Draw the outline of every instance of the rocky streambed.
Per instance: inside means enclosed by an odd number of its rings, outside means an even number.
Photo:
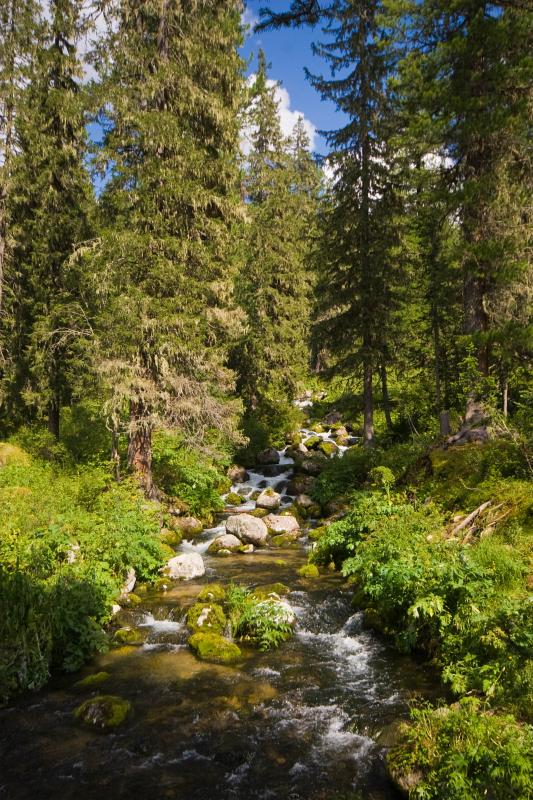
[[[334,572],[311,578],[305,569],[315,511],[307,489],[321,459],[338,456],[350,445],[350,434],[338,424],[335,429],[304,430],[288,449],[262,453],[254,470],[235,470],[227,508],[215,527],[186,537],[169,563],[166,577],[137,603],[122,608],[115,617],[115,647],[88,665],[82,675],[58,678],[44,691],[0,711],[0,799],[21,800],[27,798],[123,798],[132,796],[197,800],[236,798],[285,798],[307,800],[396,797],[384,767],[383,756],[399,722],[407,717],[409,701],[415,695],[432,696],[436,689],[435,679],[423,666],[396,653],[364,626],[361,612],[353,612],[350,590]],[[263,652],[250,641],[230,642],[226,621],[209,610],[223,601],[214,595],[234,584],[247,586],[262,602],[273,603],[292,628],[292,635],[276,649]],[[193,645],[207,635],[217,635],[236,648],[226,659]],[[287,511],[297,509],[297,519]]]

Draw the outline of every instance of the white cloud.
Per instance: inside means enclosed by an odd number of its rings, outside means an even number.
[[[317,135],[317,129],[313,122],[305,116],[304,112],[291,108],[291,98],[289,92],[275,80],[268,79],[266,84],[270,87],[275,87],[275,99],[278,104],[278,111],[282,133],[286,137],[290,136],[299,118],[302,117],[304,128],[309,138],[311,151],[315,151]],[[252,131],[250,127],[244,127],[241,142],[241,149],[246,156],[250,149],[250,142]],[[248,86],[253,85],[257,75],[253,73],[246,78]]]
[[[241,23],[245,28],[248,27],[248,29],[246,32],[246,36],[251,36],[253,33],[253,29],[259,20],[255,13],[247,5],[241,15]]]

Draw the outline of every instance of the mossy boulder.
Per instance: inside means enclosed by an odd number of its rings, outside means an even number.
[[[274,547],[285,548],[298,546],[296,543],[299,533],[287,533],[273,536],[270,543]]]
[[[188,538],[198,535],[203,531],[204,527],[203,523],[195,517],[189,516],[185,516],[181,517],[172,517],[169,521],[169,526],[173,529],[181,532],[183,537]]]
[[[176,547],[180,545],[184,536],[180,530],[175,530],[168,528],[162,528],[159,535],[160,541],[168,546],[172,547]]]
[[[270,513],[268,509],[264,508],[257,508],[247,513],[249,513],[252,516],[258,518],[262,518],[266,516]]]
[[[144,639],[140,631],[134,628],[126,626],[115,631],[113,638],[113,643],[121,645],[127,645],[138,646],[144,644]]]
[[[323,441],[319,444],[318,449],[327,456],[329,457],[336,454],[338,452],[338,448],[336,444],[330,441]]]
[[[244,544],[239,547],[238,552],[245,555],[251,554],[253,553],[255,549],[253,544],[249,543],[250,544]]]
[[[315,433],[324,433],[325,429],[323,424],[319,422],[316,422],[311,425],[309,429]]]
[[[227,496],[225,501],[227,505],[233,506],[237,506],[243,504],[243,497],[235,492],[230,492]]]
[[[200,631],[207,632],[222,633],[225,629],[227,620],[224,612],[222,608],[219,604],[212,602],[208,603],[202,602],[196,602],[189,610],[187,614],[187,626],[194,632]]]
[[[273,595],[280,597],[289,594],[292,590],[287,586],[280,582],[257,587],[252,592],[253,596],[258,599],[263,600]]]
[[[197,597],[197,601],[202,602],[212,602],[219,603],[224,601],[226,596],[226,591],[222,585],[216,583],[206,585],[200,592]]]
[[[326,533],[328,525],[322,525],[308,531],[308,536],[312,541],[317,541]]]
[[[242,544],[241,540],[234,535],[229,533],[226,533],[216,538],[210,545],[207,552],[212,555],[219,555],[222,551],[237,552]]]
[[[75,718],[89,727],[96,728],[105,731],[110,731],[115,729],[123,723],[132,711],[132,707],[129,701],[123,699],[117,696],[107,695],[101,695],[87,700],[75,709],[74,714]]]
[[[175,549],[168,544],[161,542],[160,545],[160,549],[165,559],[170,559],[176,555]]]
[[[259,508],[263,508],[269,510],[276,510],[280,505],[281,501],[281,497],[273,488],[268,488],[263,490],[257,499],[256,503]]]
[[[288,434],[286,438],[286,442],[293,447],[298,447],[302,442],[303,438],[301,432],[293,432]]]
[[[311,436],[305,439],[303,443],[305,447],[309,450],[314,450],[318,448],[322,441],[319,436]]]
[[[142,598],[137,594],[132,592],[126,596],[123,596],[120,600],[121,605],[125,607],[129,606],[132,607],[138,605],[142,603]]]
[[[188,643],[197,656],[202,660],[214,663],[231,664],[240,660],[242,656],[241,651],[237,645],[216,633],[197,632],[190,637]]]
[[[319,577],[319,571],[317,566],[313,564],[306,564],[299,569],[298,573],[301,577],[308,578],[315,578]]]
[[[111,678],[110,673],[105,671],[101,671],[87,676],[83,679],[79,681],[74,684],[75,688],[82,689],[92,689],[98,687],[107,681]]]

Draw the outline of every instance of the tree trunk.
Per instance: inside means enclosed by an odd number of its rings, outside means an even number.
[[[508,391],[509,387],[507,379],[504,379],[503,390],[503,412],[505,418],[506,416],[507,419],[508,413]]]
[[[131,401],[130,406],[130,429],[128,449],[128,465],[132,470],[140,485],[148,497],[154,497],[154,489],[152,473],[152,429],[146,417],[146,410],[143,403]]]
[[[383,408],[385,416],[388,431],[392,430],[392,424],[390,400],[388,389],[388,385],[386,365],[383,361],[380,365],[380,373],[383,402]]]
[[[363,388],[363,404],[364,414],[363,437],[363,445],[371,448],[375,444],[374,427],[373,384],[373,372],[371,359],[370,355],[366,355],[364,363]]]
[[[115,478],[118,483],[121,479],[120,466],[119,439],[117,424],[113,420],[112,438],[111,455],[111,459],[113,463],[114,467]]]

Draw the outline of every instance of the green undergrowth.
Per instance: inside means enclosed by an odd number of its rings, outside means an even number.
[[[108,646],[102,626],[109,620],[112,603],[116,601],[128,569],[134,567],[138,580],[153,580],[165,558],[158,538],[159,526],[157,508],[143,498],[132,482],[125,480],[119,484],[112,480],[107,467],[64,465],[35,458],[27,458],[1,467],[0,475],[0,697],[4,699],[19,690],[40,688],[53,669],[75,671],[94,652]]]
[[[292,635],[293,629],[283,606],[269,597],[263,598],[243,587],[231,585],[226,594],[226,606],[233,636],[240,640],[247,640],[256,645],[261,650],[265,651],[278,646]]]
[[[446,718],[445,712],[414,711],[411,726],[395,753],[395,766],[417,774],[409,795],[418,798],[524,797],[532,773],[522,774],[521,760],[531,736],[533,697],[533,605],[531,597],[533,526],[533,498],[527,460],[521,445],[503,439],[480,445],[422,451],[414,446],[410,463],[404,447],[370,453],[357,452],[329,466],[319,480],[315,495],[323,502],[339,490],[348,503],[347,515],[322,529],[310,558],[317,565],[333,563],[354,586],[354,605],[364,610],[367,623],[392,639],[400,651],[422,653],[436,666],[456,697],[475,699],[482,705],[461,705]],[[469,513],[490,500],[490,504],[472,524],[456,530]],[[472,743],[479,736],[479,752]],[[515,794],[503,786],[518,787]]]

